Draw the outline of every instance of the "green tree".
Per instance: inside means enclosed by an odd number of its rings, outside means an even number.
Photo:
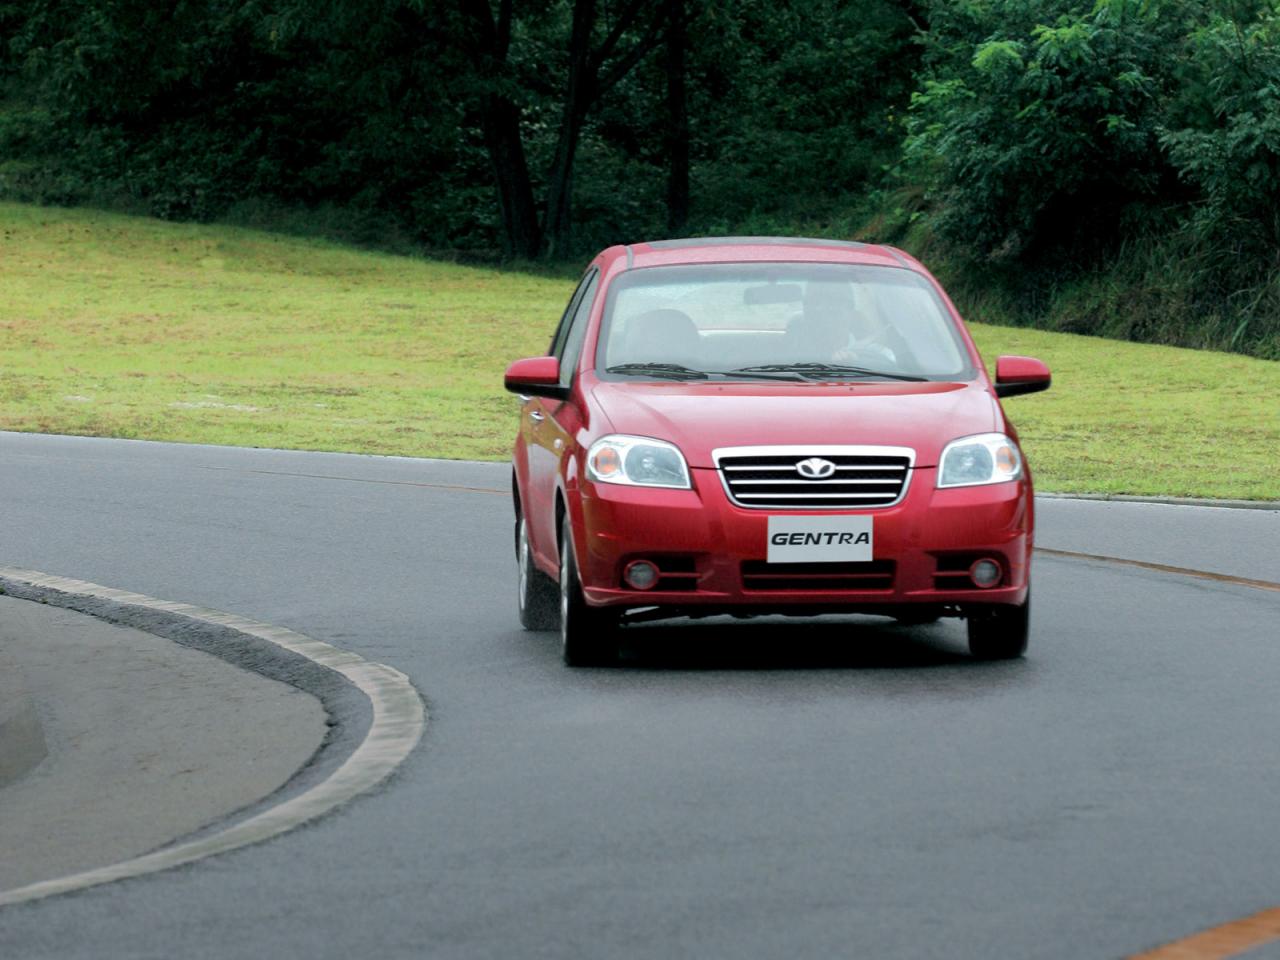
[[[1184,83],[1161,140],[1180,176],[1198,188],[1204,202],[1197,210],[1197,224],[1214,242],[1228,241],[1233,252],[1263,257],[1273,271],[1279,266],[1280,236],[1280,3],[1268,0],[1261,3],[1223,3],[1206,26],[1189,36]]]
[[[885,0],[851,3],[840,0],[710,0],[690,27],[690,116],[694,118],[691,149],[692,215],[695,226],[722,231],[744,221],[778,229],[795,220],[822,230],[846,206],[856,202],[896,158],[902,134],[900,118],[906,109],[920,55],[913,5]]]
[[[466,40],[479,80],[482,120],[501,206],[508,252],[529,256],[540,252],[551,258],[563,257],[571,251],[573,185],[577,154],[587,119],[595,106],[661,42],[675,0],[633,0],[614,9],[611,17],[602,17],[598,0],[579,0],[517,10],[512,0],[501,0],[496,14],[487,1],[459,0],[459,12],[469,28]],[[537,218],[524,141],[521,100],[546,84],[538,83],[521,88],[515,78],[545,70],[549,60],[559,66],[561,75],[554,88],[557,117],[555,143],[546,178],[546,196],[542,218]],[[513,45],[513,36],[525,34],[531,42]],[[551,44],[539,44],[551,30],[555,38]]]
[[[973,0],[962,4],[937,3],[931,8],[928,63],[913,103],[905,149],[911,174],[930,185],[942,232],[991,253],[1013,257],[1039,245],[1112,236],[1125,212],[1167,196],[1173,176],[1159,140],[1165,102],[1175,85],[1183,42],[1203,14],[1203,4],[1176,0]]]

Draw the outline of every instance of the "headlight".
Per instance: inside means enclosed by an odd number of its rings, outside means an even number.
[[[587,474],[593,481],[629,485],[689,489],[691,485],[685,460],[677,447],[661,440],[623,435],[609,435],[598,440],[587,450]]]
[[[1017,446],[1006,435],[993,433],[960,438],[948,444],[944,449],[940,458],[937,487],[954,487],[997,483],[1015,480],[1022,476],[1022,461]]]

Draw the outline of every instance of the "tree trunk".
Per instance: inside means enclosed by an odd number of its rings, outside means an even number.
[[[463,45],[474,65],[477,78],[491,86],[479,101],[485,142],[494,178],[503,225],[504,251],[507,255],[532,259],[538,255],[541,241],[537,213],[520,126],[520,109],[497,85],[507,70],[513,15],[513,0],[501,0],[496,20],[488,0],[458,0],[458,11],[464,24],[470,27]]]
[[[504,252],[509,256],[533,259],[538,256],[541,240],[536,207],[519,125],[519,110],[511,101],[499,95],[491,95],[486,98],[483,122],[484,135],[495,180],[503,223]]]
[[[580,137],[583,117],[580,113],[565,110],[548,187],[544,240],[544,253],[548,259],[563,258],[571,254],[572,234],[572,196],[574,167],[576,151]]]
[[[671,10],[666,47],[668,126],[667,134],[668,182],[667,188],[668,232],[672,237],[683,234],[688,219],[690,196],[689,173],[689,148],[690,144],[685,77],[685,54],[687,41],[684,0],[675,0]]]
[[[590,68],[591,38],[596,16],[596,0],[575,0],[569,54],[569,77],[560,130],[549,179],[544,236],[544,253],[550,259],[564,258],[571,253],[572,189],[574,162],[584,120],[595,95],[595,75]]]

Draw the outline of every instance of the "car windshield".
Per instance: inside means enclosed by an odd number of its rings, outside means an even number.
[[[844,264],[759,263],[668,266],[638,269],[622,274],[611,286],[597,353],[597,367],[603,376],[688,379],[702,373],[714,378],[792,380],[969,380],[975,375],[968,353],[947,311],[927,279],[908,269]]]

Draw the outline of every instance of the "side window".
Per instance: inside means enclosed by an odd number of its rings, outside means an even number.
[[[579,283],[566,307],[549,347],[548,354],[561,358],[567,336],[578,305],[586,288],[595,279],[596,270],[589,270]]]
[[[570,386],[573,378],[583,345],[593,302],[598,284],[599,271],[592,271],[569,325],[568,333],[563,345],[563,354],[560,358],[560,382],[562,386]]]

